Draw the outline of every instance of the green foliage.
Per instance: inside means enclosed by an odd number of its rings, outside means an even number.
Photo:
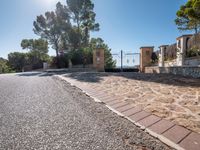
[[[21,72],[23,70],[24,66],[28,64],[28,57],[26,53],[14,52],[9,54],[8,55],[8,61],[12,68],[17,72]]]
[[[116,66],[116,62],[112,60],[111,50],[104,42],[101,38],[92,38],[89,43],[88,47],[87,47],[72,51],[69,54],[69,58],[71,61],[73,65],[77,65],[84,64],[82,65],[92,64],[93,62],[93,51],[97,48],[103,48],[105,51],[105,68],[112,68]]]
[[[22,39],[21,46],[23,49],[27,49],[29,51],[25,54],[27,54],[27,63],[25,64],[30,65],[32,66],[32,69],[39,69],[43,67],[43,62],[49,62],[48,47],[48,42],[46,40],[40,39],[24,39],[23,41]]]
[[[191,57],[200,56],[200,51],[198,47],[195,46],[191,48],[192,49],[187,50],[186,55],[187,57]]]
[[[32,39],[23,39],[21,43],[21,47],[24,49],[28,49],[29,51],[34,52],[36,51],[41,54],[47,54],[48,52],[48,42],[46,40],[40,39],[34,39],[36,40]]]
[[[177,14],[177,19],[176,17],[175,22],[177,25],[179,30],[195,30],[196,34],[199,31],[200,27],[200,0],[188,0],[185,5],[182,5],[179,10],[178,9],[176,16]]]
[[[157,63],[158,61],[158,57],[154,51],[151,56],[152,63]]]
[[[93,60],[93,50],[89,48],[83,48],[81,49],[76,50],[72,51],[71,51],[70,55],[70,59],[73,65],[79,65],[84,64],[82,65],[92,64]]]
[[[5,73],[10,73],[14,72],[9,65],[8,60],[1,58],[0,59],[0,74]]]
[[[69,61],[69,57],[66,53],[65,55],[60,55],[59,58],[59,62],[57,62],[57,57],[51,57],[51,59],[50,63],[49,63],[52,68],[56,68],[58,64],[60,67],[61,68],[67,68],[69,64],[68,65]]]

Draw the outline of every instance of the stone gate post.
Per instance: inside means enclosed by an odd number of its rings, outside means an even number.
[[[141,47],[140,50],[141,55],[140,56],[140,71],[143,72],[145,71],[145,67],[150,65],[151,61],[151,57],[154,49],[154,47],[152,46],[148,47]]]
[[[183,35],[177,38],[177,66],[183,66],[184,64],[185,56],[187,48],[187,42],[189,38],[191,38],[192,35]]]
[[[104,66],[105,66],[104,60],[105,62],[104,53],[104,49],[102,48],[97,48],[97,49],[93,51],[93,65],[94,69],[98,70],[96,71],[104,72],[105,70]]]
[[[164,67],[164,57],[165,51],[168,45],[162,45],[158,48],[160,48],[159,61],[159,67]]]

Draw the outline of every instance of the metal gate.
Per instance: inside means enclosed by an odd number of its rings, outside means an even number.
[[[120,68],[122,72],[124,68],[125,69],[132,69],[139,68],[140,62],[140,53],[136,53],[126,52],[121,50],[119,53],[113,53],[112,56],[114,61],[115,59],[116,63],[116,68]]]

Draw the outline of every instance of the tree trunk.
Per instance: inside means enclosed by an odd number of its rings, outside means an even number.
[[[78,50],[81,46],[81,35],[80,26],[80,22],[78,18],[77,22],[78,32],[79,37],[78,40],[79,40],[78,45]]]
[[[59,40],[56,40],[55,43],[56,57],[56,62],[57,68],[60,68],[59,55],[59,50],[57,42],[58,43],[57,41]]]
[[[56,49],[56,62],[57,68],[60,68],[60,62],[58,49]]]

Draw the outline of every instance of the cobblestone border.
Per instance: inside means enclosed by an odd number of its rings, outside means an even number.
[[[90,97],[94,99],[95,102],[102,103],[106,105],[110,110],[114,112],[120,116],[125,118],[129,120],[137,126],[144,130],[146,132],[162,141],[164,143],[176,149],[181,150],[200,150],[200,134],[196,133],[181,126],[175,124],[169,121],[145,111],[138,107],[131,106],[131,104],[118,100],[121,98],[112,97],[111,95],[107,95],[102,91],[98,92],[94,89],[89,88],[85,86],[79,82],[73,81],[61,75],[54,75],[62,80],[66,81],[72,85],[78,88],[84,93]]]

